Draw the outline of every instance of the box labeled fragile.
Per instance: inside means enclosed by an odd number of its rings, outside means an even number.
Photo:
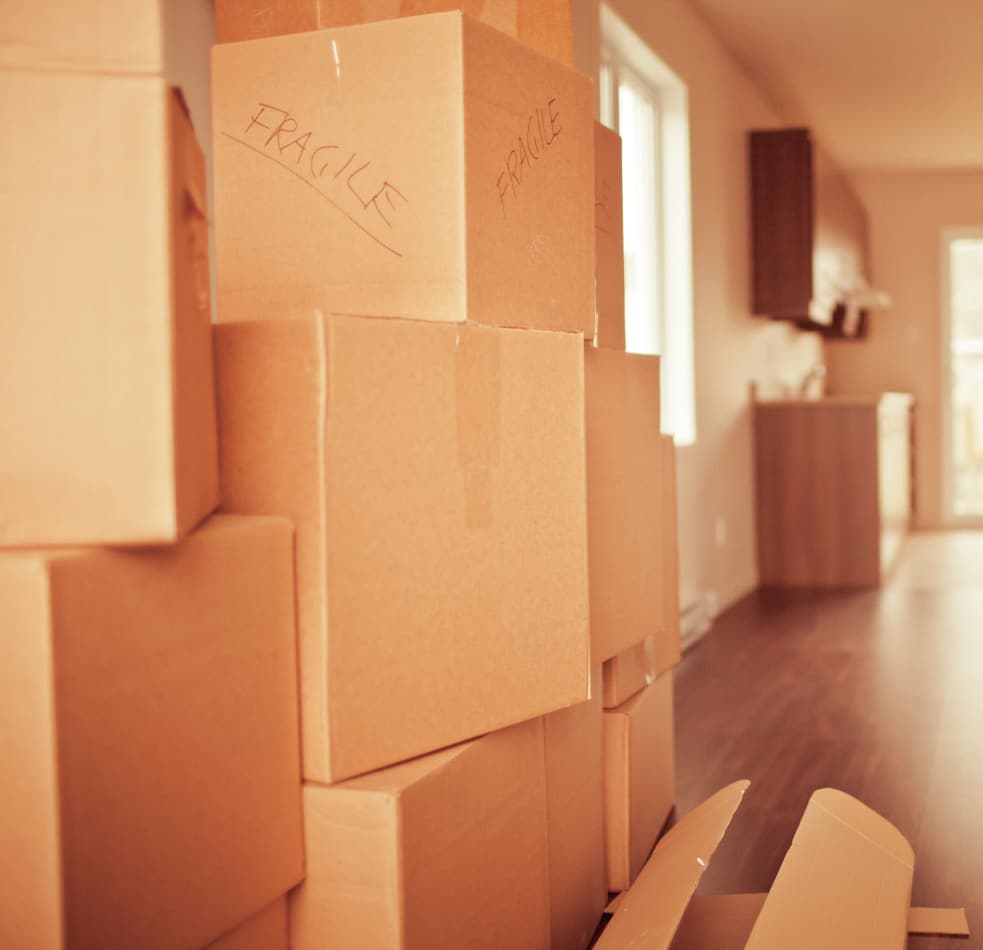
[[[220,321],[290,317],[315,309],[343,313],[583,332],[590,339],[594,321],[594,227],[592,94],[589,80],[470,17],[456,11],[215,46],[213,53],[213,120],[216,196],[218,315]]]
[[[215,11],[217,40],[222,43],[363,23],[458,9],[512,36],[532,48],[569,66],[573,66],[572,0],[277,0],[276,4],[263,0],[217,0]]]

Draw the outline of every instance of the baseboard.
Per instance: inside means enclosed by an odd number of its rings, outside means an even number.
[[[716,617],[759,586],[757,572],[752,569],[717,590],[704,591],[688,604],[681,609],[680,620],[681,647],[684,652],[690,648],[711,630]]]

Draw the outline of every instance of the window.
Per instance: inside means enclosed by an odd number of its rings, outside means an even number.
[[[626,344],[629,352],[662,354],[663,428],[681,444],[693,444],[696,434],[694,383],[688,105],[686,85],[607,6],[601,4],[601,66],[599,87],[602,122],[622,136],[626,302]]]

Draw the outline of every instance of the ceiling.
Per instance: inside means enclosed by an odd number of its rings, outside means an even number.
[[[689,0],[787,122],[811,126],[828,152],[845,168],[918,168],[922,169],[983,167],[983,0]]]

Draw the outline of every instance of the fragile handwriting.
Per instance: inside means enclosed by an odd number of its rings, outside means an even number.
[[[305,181],[355,225],[392,254],[402,256],[392,232],[400,213],[409,203],[402,191],[377,171],[372,162],[350,148],[316,139],[314,129],[303,129],[297,118],[288,110],[266,103],[259,103],[239,137],[226,133],[227,137],[264,155]]]
[[[543,157],[545,152],[556,140],[563,131],[557,97],[548,100],[543,107],[538,107],[528,116],[524,132],[517,136],[516,145],[506,154],[503,171],[498,175],[497,188],[503,214],[506,214],[506,201],[510,196],[513,200],[517,198],[526,173]]]

